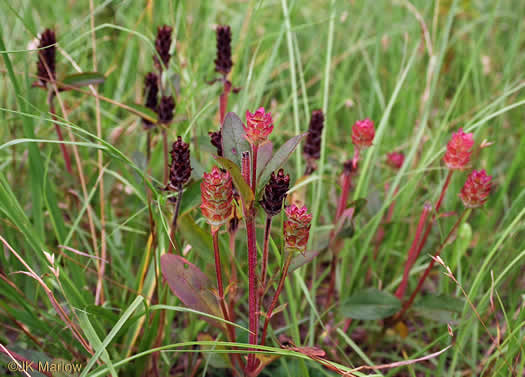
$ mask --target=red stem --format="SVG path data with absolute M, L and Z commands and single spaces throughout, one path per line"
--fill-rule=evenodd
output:
M 62 152 L 66 168 L 69 174 L 73 175 L 72 167 L 71 164 L 71 160 L 67 149 L 65 144 L 63 143 L 64 141 L 60 126 L 56 123 L 54 123 L 57 136 L 60 142 L 60 148 Z M 53 101 L 54 97 L 54 92 L 50 87 L 47 99 L 49 110 L 51 114 L 53 121 L 56 121 L 56 113 L 54 103 Z
M 450 183 L 453 171 L 454 170 L 449 170 L 438 201 L 436 205 L 436 215 L 439 211 L 444 198 L 445 193 Z
M 256 243 L 255 211 L 253 207 L 253 202 L 248 208 L 243 201 L 243 209 L 246 227 L 248 254 L 248 268 L 249 290 L 249 328 L 250 332 L 249 337 L 249 343 L 253 345 L 257 345 L 257 298 L 256 275 L 257 254 Z M 250 160 L 248 152 L 243 152 L 241 161 L 243 177 L 248 184 L 250 183 Z M 249 372 L 255 370 L 255 354 L 249 354 L 247 364 L 246 371 Z
M 257 174 L 257 162 L 258 150 L 258 146 L 259 145 L 255 144 L 252 147 L 253 156 L 252 154 L 251 182 L 251 188 L 254 195 L 256 194 Z
M 429 222 L 426 227 L 425 232 L 420 243 L 414 258 L 416 259 L 418 258 L 426 242 L 432 228 L 434 220 L 439 213 L 440 208 L 446 191 L 449 185 L 453 171 L 450 169 L 440 194 L 440 197 L 436 205 L 433 221 Z
M 224 79 L 224 87 L 223 91 L 220 96 L 219 107 L 220 123 L 222 128 L 222 124 L 223 124 L 226 111 L 228 102 L 228 96 L 231 89 L 231 84 L 228 80 Z
M 164 156 L 164 182 L 163 180 L 164 185 L 167 185 L 169 177 L 169 149 L 167 137 L 167 133 L 166 129 L 162 129 Z
M 264 346 L 266 336 L 267 328 L 273 312 L 278 301 L 278 299 L 283 288 L 286 276 L 287 276 L 289 267 L 292 259 L 290 254 L 289 254 L 284 264 L 280 280 L 276 291 L 272 301 L 268 309 L 262 332 L 261 345 Z
M 416 260 L 416 253 L 419 243 L 420 237 L 427 219 L 428 215 L 432 208 L 430 204 L 426 203 L 420 217 L 415 236 L 407 257 L 407 261 L 405 265 L 402 281 L 397 290 L 395 294 L 399 299 L 402 299 L 405 293 L 407 287 L 409 275 L 411 269 Z
M 230 316 L 225 303 L 222 276 L 220 256 L 219 246 L 218 235 L 219 228 L 212 226 L 212 235 L 214 251 L 216 272 L 218 288 L 220 306 L 224 316 L 225 320 L 231 322 Z M 226 324 L 228 337 L 231 342 L 235 342 L 235 331 L 232 325 L 230 323 Z M 242 364 L 239 355 L 235 353 L 229 357 L 235 358 L 242 368 Z
M 464 219 L 470 212 L 467 208 L 463 213 L 458 219 L 447 236 L 444 241 L 441 245 L 429 264 L 424 273 L 421 277 L 416 288 L 411 295 L 408 301 L 404 302 L 401 312 L 396 316 L 399 321 L 402 317 L 411 306 L 415 298 L 421 289 L 424 283 L 435 263 L 436 259 L 440 254 L 452 237 L 457 229 Z
M 263 257 L 261 273 L 262 289 L 264 290 L 265 289 L 266 281 L 267 270 L 269 249 L 269 241 L 272 221 L 272 217 L 271 216 L 267 216 L 264 236 L 263 253 Z

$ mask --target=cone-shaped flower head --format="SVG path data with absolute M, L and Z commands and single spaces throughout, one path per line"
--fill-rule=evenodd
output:
M 224 75 L 225 76 L 230 72 L 233 65 L 232 59 L 231 48 L 231 30 L 230 26 L 226 25 L 219 25 L 216 30 L 216 37 L 217 55 L 215 61 L 215 71 Z
M 150 109 L 156 112 L 158 103 L 158 94 L 159 90 L 158 83 L 158 76 L 150 71 L 146 76 L 144 82 L 145 106 Z M 151 128 L 154 124 L 144 118 L 143 121 L 146 128 Z
M 474 170 L 468 177 L 459 195 L 465 206 L 469 208 L 474 208 L 482 206 L 487 200 L 491 190 L 491 184 L 492 176 L 488 176 L 484 170 Z
M 285 175 L 283 169 L 280 169 L 276 176 L 273 171 L 269 181 L 265 188 L 262 199 L 260 203 L 263 208 L 268 216 L 275 216 L 280 213 L 282 209 L 283 201 L 286 197 L 286 194 L 289 188 L 290 180 L 289 175 Z
M 38 51 L 39 55 L 37 66 L 37 74 L 42 85 L 46 85 L 47 81 L 53 81 L 56 77 L 56 36 L 54 31 L 50 29 L 46 29 L 42 33 L 40 37 L 38 48 L 41 49 Z
M 217 152 L 217 156 L 221 157 L 223 156 L 222 143 L 222 133 L 220 129 L 219 131 L 213 132 L 209 132 L 210 140 L 211 144 L 216 148 Z
M 178 135 L 177 141 L 173 143 L 171 153 L 172 162 L 171 160 L 169 179 L 168 190 L 177 191 L 188 181 L 191 175 L 192 167 L 191 169 L 189 144 L 183 142 L 181 137 Z
M 233 188 L 232 179 L 229 172 L 222 172 L 217 167 L 213 167 L 211 173 L 204 173 L 201 185 L 201 208 L 203 216 L 204 216 L 209 224 L 215 227 L 219 227 L 228 221 L 232 213 L 233 205 Z
M 311 115 L 308 133 L 303 149 L 303 154 L 307 159 L 318 160 L 320 157 L 321 142 L 322 132 L 324 125 L 324 115 L 322 110 L 314 110 Z
M 358 148 L 361 149 L 371 146 L 375 135 L 374 122 L 368 118 L 362 120 L 358 120 L 352 127 L 352 136 L 351 134 L 353 144 Z
M 173 113 L 175 108 L 175 104 L 174 100 L 172 96 L 162 96 L 159 104 L 157 110 L 159 123 L 164 124 L 170 124 L 173 119 Z
M 387 154 L 387 163 L 391 168 L 396 169 L 400 169 L 402 166 L 404 162 L 405 157 L 403 153 L 399 152 L 393 152 Z
M 448 168 L 454 170 L 458 170 L 465 169 L 469 163 L 473 145 L 474 145 L 473 134 L 471 133 L 465 133 L 461 127 L 457 132 L 453 134 L 451 139 L 447 145 L 447 148 L 443 159 Z
M 305 252 L 309 237 L 310 225 L 313 216 L 307 212 L 307 207 L 298 208 L 296 205 L 292 204 L 285 209 L 285 211 L 287 218 L 284 222 L 284 233 L 285 249 L 289 252 L 299 252 L 303 253 Z
M 270 112 L 266 113 L 264 107 L 260 107 L 255 113 L 246 112 L 246 125 L 243 125 L 244 129 L 246 133 L 246 137 L 249 143 L 253 145 L 259 145 L 267 141 L 268 137 L 273 130 L 273 120 Z
M 165 25 L 161 26 L 163 27 L 158 27 L 157 32 L 157 36 L 155 42 L 155 48 L 157 52 L 158 56 L 154 55 L 154 62 L 156 66 L 160 69 L 162 67 L 159 61 L 159 57 L 162 62 L 164 67 L 168 67 L 169 61 L 171 57 L 170 52 L 170 48 L 172 41 L 172 27 Z

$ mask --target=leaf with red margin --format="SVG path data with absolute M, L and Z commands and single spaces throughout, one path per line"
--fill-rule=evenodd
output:
M 184 258 L 180 256 L 172 254 L 165 254 L 161 256 L 161 271 L 171 290 L 186 306 L 192 309 L 222 318 L 222 313 L 219 306 L 217 297 L 212 292 L 213 287 L 207 276 L 196 266 Z M 202 318 L 217 328 L 225 329 L 222 324 L 210 318 L 204 317 Z

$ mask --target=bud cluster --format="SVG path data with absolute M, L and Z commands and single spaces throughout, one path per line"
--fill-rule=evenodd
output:
M 232 179 L 229 172 L 223 172 L 215 166 L 210 173 L 204 173 L 202 182 L 201 183 L 201 210 L 208 223 L 213 226 L 218 227 L 227 222 L 231 216 L 233 207 L 233 188 Z
M 266 113 L 264 107 L 260 107 L 255 113 L 246 112 L 246 125 L 243 125 L 247 140 L 250 144 L 255 145 L 259 145 L 267 141 L 268 137 L 273 130 L 273 120 L 270 112 Z
M 465 206 L 469 208 L 476 208 L 482 206 L 487 200 L 491 190 L 491 184 L 492 176 L 488 176 L 484 170 L 474 170 L 468 177 L 459 195 Z
M 285 211 L 287 218 L 284 222 L 284 235 L 285 249 L 289 252 L 299 252 L 304 253 L 308 242 L 311 223 L 312 215 L 307 212 L 307 207 L 305 206 L 298 208 L 294 203 L 285 209 Z
M 452 170 L 461 170 L 467 168 L 470 158 L 472 152 L 472 148 L 474 144 L 473 135 L 472 133 L 465 133 L 461 127 L 457 132 L 453 134 L 451 139 L 447 145 L 446 152 L 443 159 L 448 168 Z
M 177 191 L 181 189 L 184 184 L 188 181 L 191 175 L 192 167 L 191 169 L 189 144 L 183 142 L 181 137 L 178 135 L 177 141 L 173 143 L 171 152 L 172 163 L 171 161 L 169 176 L 169 181 L 167 189 L 173 191 Z
M 168 67 L 169 61 L 171 57 L 170 50 L 171 45 L 172 41 L 172 27 L 165 25 L 161 26 L 163 27 L 158 27 L 157 32 L 157 36 L 155 42 L 155 48 L 158 56 L 154 56 L 154 62 L 160 71 L 164 67 Z M 160 56 L 160 61 L 158 60 Z
M 39 49 L 39 56 L 37 64 L 37 75 L 39 78 L 40 82 L 43 86 L 47 86 L 47 81 L 54 81 L 56 78 L 56 36 L 54 31 L 50 29 L 46 29 L 41 35 L 38 47 Z
M 231 48 L 231 31 L 230 26 L 226 25 L 219 25 L 216 30 L 216 37 L 217 55 L 215 61 L 215 71 L 224 75 L 225 76 L 230 72 L 233 65 L 232 59 Z
M 352 141 L 356 148 L 361 149 L 371 146 L 375 135 L 374 122 L 368 118 L 362 120 L 358 120 L 352 127 Z
M 289 189 L 290 179 L 289 175 L 285 175 L 283 169 L 280 169 L 276 176 L 274 172 L 272 172 L 270 179 L 268 183 L 265 187 L 262 199 L 260 203 L 263 208 L 268 216 L 272 217 L 277 215 L 282 209 L 283 201 L 286 197 L 288 189 Z

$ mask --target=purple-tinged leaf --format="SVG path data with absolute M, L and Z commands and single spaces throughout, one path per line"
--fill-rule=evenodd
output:
M 259 178 L 257 190 L 259 193 L 267 183 L 272 173 L 283 166 L 300 142 L 307 134 L 306 133 L 299 135 L 295 136 L 290 139 L 284 144 L 275 153 L 266 165 Z
M 251 147 L 245 137 L 246 136 L 241 119 L 233 112 L 230 112 L 226 114 L 222 128 L 222 138 L 223 156 L 232 161 L 239 167 L 241 166 L 241 154 L 246 151 L 250 151 Z
M 219 306 L 217 297 L 212 292 L 213 286 L 205 274 L 196 266 L 180 256 L 172 254 L 165 254 L 161 256 L 161 271 L 171 290 L 186 306 L 192 309 L 222 318 L 222 313 Z M 217 327 L 223 329 L 223 325 L 217 321 L 203 316 L 204 320 Z
M 289 269 L 289 273 L 297 269 L 310 262 L 319 254 L 321 250 L 308 250 L 303 254 L 300 253 L 294 257 L 293 258 L 290 264 Z
M 259 178 L 262 172 L 267 164 L 271 158 L 273 153 L 273 144 L 269 141 L 259 146 L 258 150 L 257 163 L 257 178 Z

